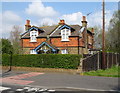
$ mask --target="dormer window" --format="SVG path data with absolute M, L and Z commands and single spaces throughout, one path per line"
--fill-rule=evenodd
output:
M 67 28 L 61 30 L 61 41 L 69 41 L 69 37 L 71 34 L 70 29 L 65 29 Z
M 33 31 L 30 32 L 30 42 L 37 42 L 37 38 L 36 38 L 38 35 L 38 31 L 33 30 Z

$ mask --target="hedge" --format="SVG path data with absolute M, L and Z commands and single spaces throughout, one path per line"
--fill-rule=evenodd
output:
M 78 66 L 80 62 L 80 58 L 83 56 L 79 55 L 75 54 L 76 55 L 70 54 L 44 54 L 32 55 L 28 54 L 30 55 L 12 55 L 12 66 L 28 67 L 33 67 L 48 68 L 59 68 L 72 69 L 76 69 Z M 10 64 L 10 55 L 4 54 L 2 56 L 2 65 L 5 66 L 9 66 Z

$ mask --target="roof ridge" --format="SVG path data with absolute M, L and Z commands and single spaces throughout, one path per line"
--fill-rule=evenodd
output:
M 38 28 L 50 27 L 55 26 L 59 26 L 57 25 L 54 25 L 50 26 L 42 26 Z

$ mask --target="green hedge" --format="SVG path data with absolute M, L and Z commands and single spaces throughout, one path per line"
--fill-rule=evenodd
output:
M 76 69 L 78 67 L 80 60 L 80 58 L 83 56 L 79 55 L 65 54 L 64 55 L 62 54 L 40 54 L 36 55 L 12 55 L 12 66 L 16 66 L 29 67 L 34 67 L 49 68 L 59 68 L 72 69 Z M 2 65 L 5 66 L 9 66 L 10 60 L 10 55 L 3 54 L 2 57 Z

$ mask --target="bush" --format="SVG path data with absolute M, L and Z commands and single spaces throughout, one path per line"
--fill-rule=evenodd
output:
M 34 67 L 49 68 L 59 68 L 72 69 L 76 69 L 78 66 L 80 62 L 81 55 L 63 54 L 65 55 L 61 54 L 44 54 L 32 55 L 28 54 L 30 55 L 13 55 L 12 58 L 12 66 L 28 67 Z M 2 55 L 2 62 L 3 66 L 9 66 L 10 60 L 10 55 Z

